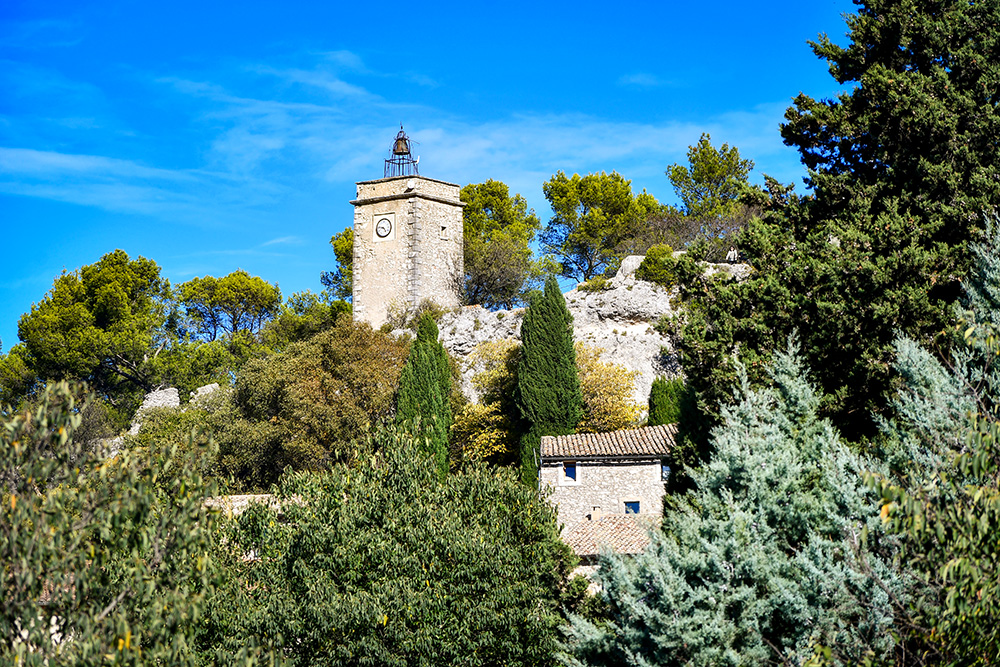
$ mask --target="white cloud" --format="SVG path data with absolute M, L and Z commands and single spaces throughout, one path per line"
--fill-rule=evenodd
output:
M 131 161 L 91 155 L 80 155 L 30 149 L 0 147 L 0 174 L 43 175 L 50 176 L 74 174 L 92 174 L 107 177 L 134 177 L 158 180 L 192 180 L 192 176 L 184 172 L 147 167 Z
M 628 86 L 649 87 L 656 87 L 665 85 L 665 82 L 652 74 L 642 72 L 623 75 L 619 80 L 619 84 Z
M 0 23 L 0 45 L 7 47 L 29 50 L 34 50 L 71 47 L 80 43 L 83 38 L 84 28 L 80 23 L 62 20 L 47 20 L 15 21 Z
M 670 163 L 686 161 L 686 149 L 708 131 L 715 145 L 728 142 L 757 163 L 757 175 L 763 171 L 788 182 L 803 175 L 794 151 L 783 146 L 777 128 L 787 103 L 781 102 L 722 113 L 695 121 L 628 122 L 575 113 L 509 114 L 486 118 L 465 117 L 447 110 L 388 100 L 330 70 L 366 72 L 360 58 L 348 51 L 314 55 L 320 61 L 312 67 L 281 68 L 266 66 L 242 68 L 240 83 L 165 77 L 154 80 L 183 98 L 180 107 L 201 130 L 200 162 L 183 169 L 167 169 L 127 159 L 24 148 L 0 147 L 0 191 L 174 219 L 180 216 L 195 224 L 215 225 L 222 209 L 231 220 L 252 214 L 275 215 L 271 207 L 313 191 L 346 186 L 354 181 L 379 177 L 400 118 L 414 141 L 423 174 L 462 184 L 496 178 L 525 195 L 536 209 L 542 208 L 541 184 L 558 170 L 581 173 L 615 170 L 662 198 L 673 196 L 663 172 Z M 326 104 L 302 91 L 326 94 Z M 253 96 L 240 94 L 240 85 L 255 91 Z M 648 74 L 630 75 L 636 85 Z M 154 145 L 142 152 L 147 155 L 158 154 Z M 288 83 L 301 86 L 297 94 Z M 285 242 L 288 236 L 267 243 Z
M 269 240 L 261 244 L 261 247 L 265 247 L 275 245 L 300 245 L 305 241 L 297 236 L 283 236 L 285 237 L 280 237 Z

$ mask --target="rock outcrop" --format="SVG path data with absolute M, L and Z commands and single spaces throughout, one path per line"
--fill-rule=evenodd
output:
M 654 327 L 661 318 L 676 315 L 678 306 L 676 290 L 668 290 L 655 284 L 635 278 L 635 273 L 645 256 L 629 256 L 624 259 L 616 276 L 607 283 L 604 289 L 593 291 L 582 289 L 583 284 L 564 294 L 568 308 L 574 318 L 574 340 L 602 349 L 601 360 L 618 364 L 637 373 L 633 398 L 642 406 L 646 405 L 653 380 L 658 376 L 674 377 L 682 373 L 670 339 L 658 332 Z M 507 311 L 489 311 L 479 306 L 468 306 L 444 315 L 439 324 L 442 344 L 459 360 L 464 361 L 480 343 L 490 340 L 520 339 L 520 327 L 524 314 L 524 308 Z M 748 264 L 705 264 L 705 276 L 727 275 L 741 281 L 749 277 L 753 270 Z M 479 370 L 466 362 L 463 366 L 463 391 L 471 400 L 479 399 L 470 379 Z
M 616 363 L 638 373 L 633 398 L 642 405 L 646 404 L 652 381 L 659 375 L 677 375 L 680 370 L 668 339 L 655 330 L 654 326 L 661 317 L 674 315 L 671 292 L 652 283 L 635 279 L 634 272 L 642 260 L 642 256 L 630 256 L 624 260 L 617 275 L 601 291 L 583 291 L 579 286 L 565 294 L 567 306 L 574 318 L 574 336 L 576 340 L 602 349 L 602 361 Z M 445 315 L 439 325 L 442 343 L 456 357 L 463 361 L 480 343 L 490 340 L 519 339 L 524 309 L 508 311 L 489 311 L 479 306 L 470 306 Z M 470 378 L 478 370 L 466 364 L 463 369 L 463 390 L 472 400 L 477 398 Z
M 132 419 L 128 435 L 137 435 L 140 431 L 145 413 L 149 410 L 156 408 L 172 408 L 177 409 L 181 407 L 178 388 L 169 387 L 164 389 L 156 390 L 146 394 L 142 403 Z M 225 395 L 219 392 L 220 386 L 217 382 L 197 388 L 191 393 L 190 405 L 204 409 L 211 409 L 216 399 Z M 116 438 L 113 444 L 115 453 L 122 446 L 121 438 Z
M 148 393 L 133 418 L 129 432 L 130 436 L 138 434 L 141 427 L 143 413 L 148 410 L 155 408 L 161 408 L 165 407 L 176 408 L 180 406 L 179 391 L 175 388 L 172 387 L 164 389 L 158 390 Z

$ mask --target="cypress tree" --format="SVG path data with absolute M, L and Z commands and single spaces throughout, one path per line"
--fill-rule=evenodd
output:
M 447 354 L 438 340 L 439 331 L 432 315 L 425 313 L 420 321 L 416 338 L 411 347 L 409 356 L 401 374 L 397 405 L 397 423 L 409 422 L 414 425 L 436 463 L 442 477 L 448 473 L 448 441 L 452 419 L 450 401 L 451 380 Z
M 521 329 L 522 343 L 522 357 L 518 374 L 518 402 L 522 416 L 530 427 L 521 440 L 521 465 L 523 482 L 534 485 L 537 478 L 537 467 L 534 454 L 543 435 L 560 435 L 573 433 L 582 415 L 582 398 L 573 344 L 572 319 L 554 276 L 550 276 L 546 282 L 543 294 L 535 296 L 525 314 Z
M 649 399 L 649 410 L 647 423 L 651 426 L 656 425 L 673 424 L 680 421 L 681 411 L 681 403 L 683 399 L 685 387 L 683 379 L 675 378 L 668 380 L 664 377 L 657 377 L 652 384 Z

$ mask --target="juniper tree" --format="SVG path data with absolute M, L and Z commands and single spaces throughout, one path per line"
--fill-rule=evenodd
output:
M 884 411 L 893 393 L 893 342 L 899 330 L 925 343 L 950 325 L 951 309 L 971 264 L 967 245 L 978 237 L 984 225 L 983 213 L 1000 205 L 1000 185 L 995 168 L 1000 162 L 1000 111 L 997 94 L 1000 77 L 1000 7 L 997 3 L 901 0 L 858 0 L 858 12 L 847 17 L 850 43 L 841 47 L 823 36 L 812 47 L 844 90 L 833 100 L 797 96 L 781 130 L 785 143 L 798 149 L 809 174 L 812 196 L 799 199 L 773 181 L 758 201 L 764 212 L 738 239 L 756 272 L 742 284 L 707 283 L 695 273 L 688 296 L 696 301 L 678 347 L 688 378 L 698 390 L 705 410 L 713 410 L 736 375 L 729 355 L 738 347 L 749 370 L 757 376 L 767 358 L 793 330 L 801 331 L 803 351 L 825 395 L 824 410 L 850 439 L 875 435 L 877 416 Z
M 897 368 L 905 383 L 894 402 L 895 419 L 884 426 L 896 447 L 890 453 L 897 475 L 871 479 L 882 494 L 884 515 L 904 538 L 902 563 L 913 575 L 913 587 L 907 603 L 900 610 L 899 633 L 914 655 L 922 655 L 929 664 L 960 665 L 988 665 L 1000 662 L 1000 575 L 996 555 L 1000 550 L 1000 389 L 1000 266 L 1000 227 L 989 223 L 985 240 L 972 248 L 976 263 L 959 309 L 961 316 L 960 339 L 946 365 L 908 338 L 897 339 Z
M 448 443 L 452 418 L 450 398 L 451 390 L 451 374 L 446 351 L 438 340 L 439 331 L 433 317 L 426 312 L 420 319 L 416 338 L 411 346 L 409 356 L 401 374 L 397 405 L 397 423 L 410 422 L 424 438 L 429 453 L 435 461 L 442 476 L 448 473 L 449 450 Z
M 528 424 L 528 430 L 521 440 L 521 467 L 525 483 L 535 484 L 537 475 L 536 454 L 542 435 L 560 435 L 573 433 L 583 413 L 581 392 L 573 343 L 572 319 L 555 277 L 549 276 L 542 294 L 535 296 L 525 314 L 521 329 L 522 355 L 518 373 L 518 403 L 522 417 Z
M 712 433 L 715 453 L 709 464 L 691 474 L 696 485 L 689 508 L 668 514 L 647 551 L 634 559 L 603 554 L 598 574 L 611 619 L 602 626 L 574 616 L 568 629 L 566 663 L 577 665 L 751 665 L 800 664 L 811 655 L 816 641 L 839 648 L 845 660 L 858 660 L 869 650 L 877 656 L 889 656 L 895 643 L 885 630 L 894 621 L 889 596 L 902 594 L 902 580 L 890 570 L 891 550 L 880 554 L 885 537 L 879 532 L 877 498 L 864 485 L 861 474 L 871 464 L 843 445 L 833 427 L 817 414 L 820 398 L 808 381 L 794 346 L 777 356 L 769 368 L 771 386 L 753 391 L 744 382 L 738 402 L 722 409 L 723 421 Z M 884 589 L 867 574 L 877 572 Z

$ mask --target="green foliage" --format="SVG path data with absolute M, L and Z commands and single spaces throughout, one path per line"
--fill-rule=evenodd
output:
M 1000 331 L 995 324 L 1000 313 L 992 295 L 1000 294 L 1000 228 L 990 223 L 984 242 L 972 246 L 977 262 L 966 287 L 960 337 L 947 368 L 910 339 L 896 340 L 897 367 L 905 385 L 894 403 L 896 420 L 887 426 L 895 447 L 889 452 L 898 476 L 871 476 L 870 483 L 882 493 L 882 516 L 904 539 L 903 564 L 915 577 L 909 603 L 899 609 L 902 619 L 900 633 L 911 654 L 921 655 L 928 665 L 992 665 L 1000 661 L 1000 571 L 996 557 L 1000 550 L 1000 390 Z
M 159 268 L 153 261 L 140 257 L 132 261 L 124 251 L 118 250 L 103 256 L 97 263 L 58 277 L 49 293 L 18 321 L 18 334 L 23 343 L 21 358 L 39 380 L 85 380 L 98 393 L 119 406 L 123 421 L 128 419 L 144 392 L 152 388 L 153 378 L 150 360 L 156 356 L 161 328 L 164 321 L 163 299 L 166 295 L 167 283 L 159 277 Z
M 163 407 L 144 410 L 138 433 L 128 433 L 123 438 L 124 446 L 133 455 L 143 459 L 153 453 L 170 449 L 175 449 L 175 456 L 188 462 L 190 467 L 222 488 L 226 487 L 227 472 L 220 466 L 217 448 L 212 434 L 223 431 L 226 422 L 235 416 L 230 404 L 231 389 L 219 389 L 211 396 L 209 404 L 189 404 L 180 409 Z M 158 487 L 165 490 L 174 483 L 183 471 L 175 469 L 163 473 L 154 481 Z
M 425 313 L 420 320 L 416 338 L 409 350 L 409 355 L 400 375 L 396 417 L 397 423 L 410 423 L 421 434 L 430 455 L 437 465 L 442 478 L 447 475 L 449 464 L 449 437 L 452 420 L 452 413 L 450 401 L 451 387 L 451 371 L 446 350 L 438 340 L 439 332 L 433 317 Z
M 687 152 L 689 167 L 674 163 L 665 171 L 683 205 L 683 211 L 687 216 L 699 218 L 724 217 L 732 215 L 738 207 L 737 200 L 748 180 L 748 176 L 754 165 L 752 160 L 741 159 L 738 148 L 724 143 L 718 150 L 712 146 L 709 134 L 703 133 L 696 145 L 690 146 Z
M 885 630 L 894 620 L 890 597 L 902 595 L 903 578 L 890 569 L 894 550 L 879 529 L 875 495 L 867 491 L 860 475 L 871 463 L 852 453 L 839 439 L 830 424 L 817 416 L 819 401 L 793 349 L 778 355 L 769 370 L 773 386 L 752 392 L 745 384 L 737 403 L 724 409 L 724 422 L 713 432 L 714 456 L 705 467 L 692 473 L 697 486 L 686 507 L 667 514 L 649 549 L 636 558 L 602 555 L 598 577 L 604 588 L 610 620 L 601 625 L 573 616 L 568 631 L 568 664 L 751 665 L 799 664 L 811 655 L 816 641 L 836 647 L 844 661 L 859 661 L 871 650 L 877 657 L 891 657 L 895 642 Z M 877 585 L 870 573 L 876 572 L 883 585 Z
M 200 665 L 191 643 L 207 607 L 207 598 L 218 573 L 213 557 L 213 517 L 203 508 L 203 499 L 213 491 L 193 469 L 191 459 L 177 456 L 171 447 L 150 451 L 141 459 L 127 452 L 106 460 L 75 436 L 88 403 L 75 400 L 80 391 L 63 383 L 43 389 L 36 409 L 5 420 L 0 431 L 0 585 L 4 602 L 0 609 L 0 663 L 15 665 Z M 158 480 L 169 471 L 173 483 L 161 486 Z
M 653 245 L 649 250 L 635 273 L 636 278 L 658 284 L 668 289 L 672 288 L 676 282 L 676 277 L 674 269 L 676 262 L 673 256 L 673 250 L 669 245 Z
M 545 284 L 544 293 L 534 297 L 525 313 L 521 328 L 522 354 L 518 375 L 518 403 L 522 417 L 530 426 L 530 433 L 522 439 L 521 458 L 524 481 L 536 485 L 537 465 L 534 458 L 541 435 L 558 435 L 573 433 L 582 415 L 582 399 L 573 344 L 572 318 L 554 277 L 550 276 Z
M 325 469 L 334 462 L 350 460 L 358 454 L 357 444 L 373 426 L 395 416 L 395 398 L 401 370 L 407 358 L 408 346 L 406 342 L 373 330 L 366 324 L 353 324 L 349 318 L 339 318 L 334 327 L 303 342 L 292 344 L 285 352 L 248 361 L 236 379 L 232 415 L 223 420 L 215 434 L 219 445 L 219 464 L 224 474 L 234 476 L 239 486 L 248 489 L 268 489 L 287 465 L 297 469 Z
M 30 367 L 26 347 L 22 344 L 17 344 L 6 354 L 0 355 L 0 416 L 6 416 L 5 406 L 11 406 L 16 407 L 23 399 L 31 394 L 38 383 L 39 379 Z
M 245 361 L 255 345 L 237 338 L 236 342 L 217 340 L 209 342 L 197 340 L 175 341 L 167 351 L 158 355 L 151 364 L 156 376 L 164 383 L 177 388 L 182 401 L 186 402 L 191 393 L 199 387 L 213 383 L 227 385 L 231 383 L 231 377 Z
M 308 290 L 303 292 L 296 293 L 289 297 L 274 319 L 267 324 L 262 332 L 261 338 L 265 347 L 272 351 L 284 351 L 291 343 L 303 341 L 321 332 L 332 328 L 338 317 L 345 313 L 349 317 L 351 313 L 351 305 L 343 301 L 326 302 Z
M 682 409 L 682 402 L 687 392 L 683 378 L 676 377 L 669 380 L 662 376 L 656 378 L 651 387 L 648 408 L 648 425 L 677 424 L 680 420 Z
M 472 464 L 440 481 L 437 464 L 424 456 L 419 445 L 406 433 L 379 430 L 368 449 L 378 453 L 351 467 L 337 465 L 327 473 L 287 475 L 276 492 L 280 510 L 258 505 L 245 512 L 220 543 L 235 579 L 215 608 L 241 610 L 210 625 L 206 638 L 213 645 L 239 645 L 247 637 L 256 637 L 295 667 L 314 665 L 551 665 L 573 555 L 559 540 L 555 513 L 536 493 L 518 484 L 512 471 Z
M 540 222 L 533 210 L 529 210 L 525 199 L 519 194 L 510 196 L 507 184 L 488 179 L 485 183 L 465 185 L 460 192 L 461 201 L 467 205 L 463 209 L 464 241 L 464 302 L 468 304 L 481 304 L 486 307 L 510 309 L 523 301 L 526 282 L 537 276 L 539 269 L 534 261 L 530 245 L 540 227 Z
M 480 395 L 481 404 L 469 403 L 460 411 L 456 413 L 452 434 L 454 441 L 462 450 L 465 457 L 474 460 L 489 460 L 496 463 L 510 463 L 517 454 L 523 424 L 517 402 L 518 370 L 521 358 L 521 346 L 511 339 L 486 340 L 479 344 L 468 358 L 467 363 L 480 370 L 472 376 L 472 383 Z
M 329 302 L 338 299 L 350 302 L 353 297 L 353 257 L 354 235 L 353 225 L 331 237 L 330 244 L 335 254 L 338 267 L 336 272 L 323 271 L 321 275 L 321 282 L 325 288 L 324 295 Z
M 243 270 L 237 270 L 222 278 L 206 277 L 193 279 L 178 286 L 179 300 L 184 307 L 196 330 L 210 342 L 221 336 L 233 337 L 242 331 L 256 335 L 266 322 L 277 314 L 281 306 L 281 294 L 278 288 L 258 277 L 253 277 Z
M 966 432 L 965 452 L 948 451 L 946 462 L 922 475 L 913 475 L 920 484 L 895 485 L 883 480 L 875 481 L 884 501 L 883 513 L 892 528 L 904 534 L 906 563 L 919 581 L 903 627 L 906 639 L 917 644 L 929 663 L 945 665 L 994 665 L 1000 660 L 1000 575 L 996 555 L 1000 549 L 1000 484 L 1000 421 L 996 413 L 976 415 Z M 1000 353 L 994 339 L 995 354 Z
M 585 282 L 579 284 L 576 288 L 580 291 L 587 292 L 599 292 L 611 289 L 610 281 L 603 275 L 598 275 Z
M 648 215 L 661 209 L 655 198 L 644 191 L 637 195 L 633 194 L 630 181 L 615 172 L 592 174 L 582 177 L 575 174 L 569 179 L 561 170 L 542 186 L 554 213 L 541 236 L 542 246 L 560 260 L 562 275 L 584 282 L 604 272 L 609 265 L 623 254 L 619 246 L 640 232 Z
M 735 375 L 727 356 L 738 346 L 753 377 L 760 377 L 761 363 L 792 330 L 801 330 L 804 352 L 826 397 L 823 409 L 852 440 L 872 436 L 893 392 L 893 342 L 898 332 L 926 341 L 948 328 L 952 307 L 971 264 L 967 245 L 984 227 L 984 214 L 1000 205 L 1000 182 L 994 176 L 1000 157 L 1000 112 L 992 95 L 1000 76 L 1000 6 L 989 3 L 926 3 L 866 0 L 848 20 L 850 42 L 841 48 L 823 36 L 813 47 L 845 91 L 830 101 L 798 96 L 781 131 L 786 143 L 799 149 L 816 195 L 800 200 L 772 181 L 758 202 L 765 212 L 740 236 L 740 246 L 758 271 L 743 285 L 705 285 L 696 279 L 690 290 L 700 314 L 691 319 L 679 346 L 686 371 L 707 407 L 720 397 L 713 388 L 730 386 Z

